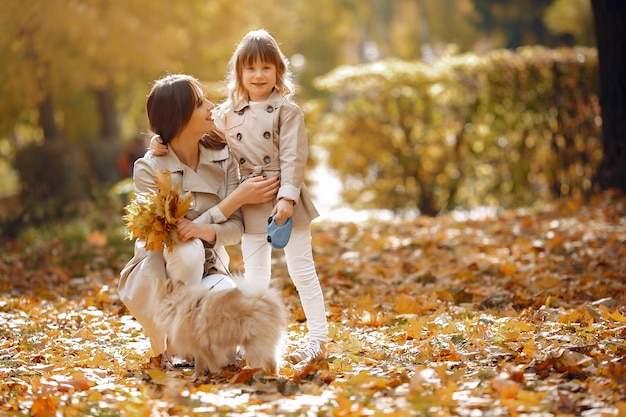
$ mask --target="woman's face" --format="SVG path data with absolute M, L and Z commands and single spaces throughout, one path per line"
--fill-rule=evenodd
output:
M 200 137 L 205 134 L 216 129 L 216 126 L 212 115 L 212 111 L 215 107 L 214 103 L 205 98 L 204 95 L 199 95 L 200 98 L 185 129 L 186 130 L 191 130 Z

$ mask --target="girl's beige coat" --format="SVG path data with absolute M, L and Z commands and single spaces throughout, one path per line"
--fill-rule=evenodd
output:
M 242 179 L 252 176 L 265 175 L 269 177 L 280 176 L 281 184 L 277 198 L 285 198 L 295 201 L 293 220 L 294 227 L 307 225 L 319 215 L 304 184 L 304 173 L 308 156 L 308 145 L 303 114 L 299 106 L 291 101 L 287 100 L 275 91 L 266 101 L 254 103 L 244 102 L 238 103 L 231 109 L 222 111 L 216 122 L 225 135 L 229 146 L 239 167 Z M 242 206 L 245 229 L 245 233 L 256 234 L 267 233 L 268 219 L 276 201 L 261 204 Z

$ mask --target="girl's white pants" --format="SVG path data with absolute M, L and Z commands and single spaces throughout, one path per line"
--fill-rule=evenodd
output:
M 328 337 L 328 328 L 325 309 L 324 298 L 316 271 L 312 251 L 310 225 L 293 228 L 289 241 L 284 250 L 288 272 L 298 292 L 304 313 L 306 317 L 310 341 L 326 342 Z M 271 276 L 271 262 L 272 248 L 268 242 L 266 234 L 244 234 L 242 240 L 242 254 L 245 270 L 244 277 L 246 281 L 246 286 L 251 289 L 257 288 L 261 289 L 269 287 Z

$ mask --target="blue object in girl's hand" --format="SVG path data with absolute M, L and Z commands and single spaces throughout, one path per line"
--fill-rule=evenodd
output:
M 271 246 L 275 249 L 283 249 L 287 244 L 290 238 L 291 233 L 292 229 L 292 218 L 290 217 L 280 226 L 275 223 L 275 215 L 268 219 L 268 235 L 267 239 Z

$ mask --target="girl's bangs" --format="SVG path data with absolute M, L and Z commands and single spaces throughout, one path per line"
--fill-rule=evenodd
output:
M 279 60 L 279 56 L 273 47 L 266 40 L 259 38 L 254 38 L 244 46 L 240 54 L 241 60 L 240 62 L 245 66 L 251 65 L 258 59 L 262 62 L 271 63 L 278 66 Z

